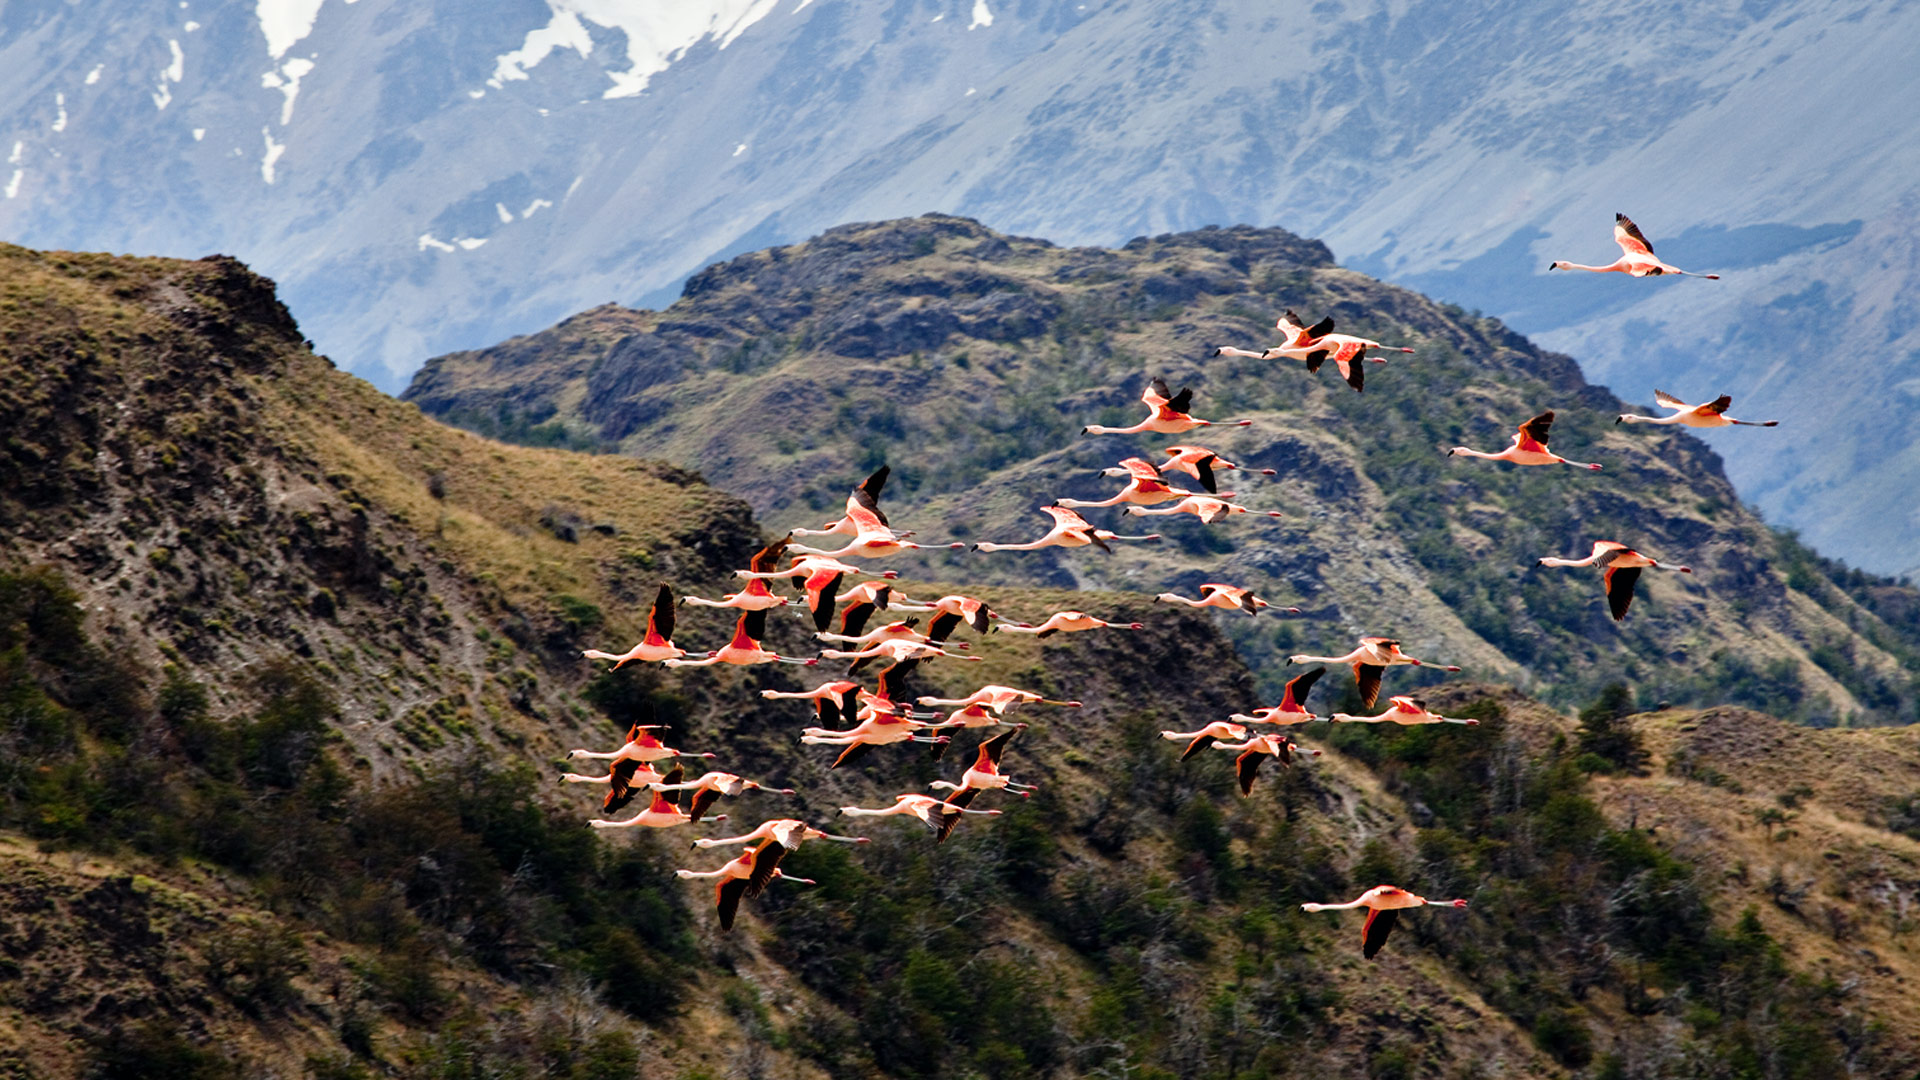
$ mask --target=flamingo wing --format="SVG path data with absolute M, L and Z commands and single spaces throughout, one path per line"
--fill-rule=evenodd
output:
M 751 872 L 746 881 L 745 895 L 749 898 L 755 898 L 763 893 L 767 885 L 773 878 L 781 862 L 789 852 L 789 848 L 779 841 L 770 839 L 757 850 L 753 858 Z
M 1294 678 L 1286 684 L 1281 705 L 1281 712 L 1304 713 L 1306 700 L 1314 684 L 1325 674 L 1326 668 L 1322 667 L 1312 670 Z
M 1236 774 L 1243 797 L 1249 797 L 1263 759 L 1265 755 L 1255 748 L 1250 748 L 1240 754 L 1236 761 Z
M 1333 332 L 1336 325 L 1335 320 L 1330 316 L 1329 315 L 1305 330 L 1305 335 L 1309 340 L 1321 338 Z
M 755 573 L 769 573 L 777 570 L 780 562 L 785 556 L 786 550 L 791 538 L 790 534 L 765 546 L 751 558 L 749 570 Z
M 1190 741 L 1182 753 L 1179 760 L 1184 762 L 1190 758 L 1214 740 L 1214 735 L 1209 732 L 1204 732 Z
M 1614 239 L 1628 256 L 1637 255 L 1654 256 L 1654 250 L 1634 222 L 1623 214 L 1616 213 L 1616 223 L 1614 229 Z
M 978 793 L 977 789 L 963 788 L 955 793 L 945 802 L 954 809 L 938 808 L 939 820 L 935 826 L 937 843 L 943 843 L 951 834 L 965 815 L 959 812 L 967 807 Z
M 603 801 L 603 813 L 611 814 L 625 808 L 633 800 L 636 790 L 631 783 L 640 763 L 637 759 L 623 758 L 614 762 L 610 770 L 609 787 Z
M 1669 394 L 1656 388 L 1654 392 L 1656 403 L 1665 408 L 1676 410 L 1686 410 L 1694 407 Z
M 1310 374 L 1318 372 L 1329 355 L 1329 350 L 1323 349 L 1317 349 L 1307 355 L 1305 362 L 1306 369 Z
M 882 465 L 870 475 L 859 486 L 859 490 L 863 492 L 876 504 L 890 475 L 890 466 Z
M 1605 590 L 1612 618 L 1617 622 L 1624 621 L 1632 602 L 1635 584 L 1641 573 L 1641 567 L 1623 567 L 1607 566 L 1603 577 Z
M 1169 400 L 1167 406 L 1171 411 L 1181 414 L 1189 413 L 1192 403 L 1192 388 L 1182 388 L 1180 392 Z
M 836 769 L 844 765 L 857 761 L 868 754 L 873 749 L 873 744 L 865 742 L 855 742 L 848 745 L 829 767 L 831 769 Z
M 748 887 L 747 879 L 742 878 L 728 878 L 721 881 L 716 889 L 716 906 L 722 931 L 729 931 L 733 926 L 740 902 Z
M 817 631 L 826 631 L 831 624 L 837 591 L 844 576 L 844 572 L 836 572 L 817 589 L 812 588 L 813 581 L 809 581 L 808 602 Z
M 945 642 L 962 621 L 961 616 L 950 612 L 941 612 L 935 616 L 929 627 L 927 634 L 930 641 L 937 642 Z
M 857 533 L 863 536 L 878 535 L 891 540 L 893 535 L 886 517 L 879 509 L 874 497 L 863 488 L 856 487 L 849 495 L 846 505 L 846 513 L 849 520 L 855 527 Z
M 675 607 L 670 587 L 663 582 L 660 586 L 648 618 L 647 641 L 663 645 L 670 642 L 675 624 Z
M 736 639 L 743 637 L 756 647 L 766 632 L 767 608 L 743 613 L 737 626 Z
M 688 809 L 689 822 L 698 822 L 719 797 L 719 793 L 711 788 L 703 788 L 694 793 Z
M 1377 701 L 1381 687 L 1384 670 L 1384 666 L 1365 663 L 1364 661 L 1353 664 L 1358 692 L 1364 706 L 1370 708 L 1374 706 Z
M 1205 491 L 1211 494 L 1218 493 L 1217 482 L 1211 465 L 1218 460 L 1217 455 L 1209 454 L 1193 462 L 1198 474 L 1198 478 Z
M 1698 407 L 1697 411 L 1704 415 L 1723 415 L 1731 404 L 1731 396 L 1723 394 L 1711 402 Z
M 1163 378 L 1156 377 L 1150 381 L 1147 388 L 1143 392 L 1141 400 L 1151 408 L 1157 410 L 1171 401 L 1173 394 Z
M 1276 328 L 1291 334 L 1295 334 L 1305 329 L 1305 325 L 1291 309 L 1285 311 L 1275 324 Z
M 1370 908 L 1362 929 L 1363 945 L 1363 956 L 1368 959 L 1372 959 L 1381 951 L 1397 921 L 1400 913 L 1398 909 L 1376 909 Z
M 1057 526 L 1073 529 L 1091 531 L 1092 527 L 1084 518 L 1071 508 L 1055 504 L 1041 507 L 1042 512 L 1047 514 L 1055 521 Z
M 1344 344 L 1333 358 L 1343 379 L 1357 392 L 1363 392 L 1365 378 L 1364 373 L 1364 349 Z
M 859 637 L 877 608 L 874 602 L 862 602 L 850 605 L 842 610 L 840 634 L 847 637 Z
M 1545 452 L 1549 441 L 1549 433 L 1555 415 L 1553 410 L 1547 410 L 1520 426 L 1514 438 L 1514 444 L 1519 450 L 1535 452 Z
M 1138 480 L 1159 481 L 1160 476 L 1157 468 L 1150 463 L 1136 457 L 1132 457 L 1119 462 L 1120 466 L 1126 469 L 1131 477 Z

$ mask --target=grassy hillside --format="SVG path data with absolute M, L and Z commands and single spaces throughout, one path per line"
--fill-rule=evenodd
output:
M 1919 1062 L 1920 1016 L 1906 994 L 1920 751 L 1906 731 L 1814 731 L 1732 710 L 1630 714 L 1629 697 L 1603 697 L 1580 723 L 1502 685 L 1459 683 L 1435 699 L 1479 728 L 1307 734 L 1325 754 L 1236 795 L 1226 753 L 1182 763 L 1160 735 L 1261 702 L 1257 678 L 1211 618 L 1154 606 L 1142 593 L 990 582 L 979 591 L 1006 614 L 1031 618 L 1071 605 L 1147 627 L 1046 640 L 963 633 L 984 661 L 929 664 L 916 688 L 960 692 L 990 678 L 1085 700 L 1080 711 L 1028 711 L 1009 768 L 1039 791 L 936 847 L 916 822 L 874 821 L 871 845 L 805 847 L 790 866 L 820 885 L 774 889 L 721 935 L 706 890 L 669 873 L 719 863 L 685 842 L 788 813 L 830 825 L 838 805 L 874 805 L 958 771 L 972 737 L 939 764 L 903 747 L 829 773 L 830 752 L 794 743 L 806 710 L 762 701 L 759 689 L 809 684 L 818 673 L 783 669 L 594 672 L 576 649 L 632 641 L 657 582 L 715 595 L 762 537 L 745 504 L 668 465 L 495 443 L 426 419 L 312 357 L 266 283 L 231 261 L 136 260 L 0 249 L 0 389 L 11 426 L 0 456 L 0 1076 L 411 1077 L 1530 1076 L 1910 1076 Z M 628 722 L 667 719 L 676 744 L 723 753 L 722 766 L 802 792 L 730 801 L 728 822 L 638 836 L 585 829 L 593 796 L 550 781 L 567 747 L 612 747 Z M 1472 907 L 1412 916 L 1377 962 L 1358 959 L 1356 918 L 1298 912 L 1386 879 Z M 732 620 L 684 608 L 677 638 L 690 648 L 718 645 Z M 1898 602 L 1805 557 L 1835 603 Z M 810 644 L 799 618 L 778 612 L 768 636 L 786 652 Z M 897 519 L 932 534 L 943 521 L 934 502 L 903 501 Z M 917 452 L 909 441 L 887 451 L 905 472 Z
M 1912 722 L 1920 659 L 1920 593 L 1824 562 L 1766 526 L 1739 502 L 1714 453 L 1686 433 L 1612 424 L 1628 404 L 1583 381 L 1576 366 L 1487 320 L 1335 266 L 1324 246 L 1274 229 L 1230 228 L 1134 240 L 1119 250 L 1057 248 L 1041 240 L 1003 236 L 965 219 L 934 216 L 833 229 L 805 243 L 744 255 L 696 274 L 677 303 L 661 313 L 597 307 L 542 333 L 429 362 L 405 396 L 434 416 L 505 439 L 620 450 L 673 461 L 744 497 L 772 524 L 818 526 L 866 471 L 884 460 L 896 466 L 890 504 L 963 540 L 1037 535 L 1035 508 L 1057 496 L 1099 499 L 1119 489 L 1095 470 L 1175 442 L 1203 442 L 1243 465 L 1277 469 L 1278 482 L 1229 473 L 1222 485 L 1288 517 L 1215 526 L 1092 510 L 1096 522 L 1152 523 L 1172 541 L 1093 560 L 1070 554 L 940 556 L 926 572 L 1003 581 L 1149 590 L 1227 579 L 1308 611 L 1297 621 L 1221 619 L 1272 694 L 1287 673 L 1275 662 L 1294 650 L 1342 652 L 1358 633 L 1385 633 L 1568 706 L 1621 679 L 1633 684 L 1642 704 L 1734 702 L 1818 724 Z M 1265 346 L 1276 314 L 1287 308 L 1419 353 L 1371 366 L 1364 395 L 1295 363 L 1212 358 L 1214 345 Z M 1691 578 L 1648 574 L 1633 619 L 1618 628 L 1608 620 L 1596 574 L 1535 568 L 1541 555 L 1584 555 L 1595 538 L 1614 538 L 1697 569 Z M 1139 390 L 1154 375 L 1195 389 L 1198 417 L 1255 419 L 1252 428 L 1144 438 L 1080 436 L 1084 424 L 1129 425 L 1140 417 Z M 1520 421 L 1555 408 L 1554 447 L 1605 472 L 1523 468 L 1443 456 L 1452 445 L 1499 450 Z M 1738 387 L 1664 387 L 1701 400 Z

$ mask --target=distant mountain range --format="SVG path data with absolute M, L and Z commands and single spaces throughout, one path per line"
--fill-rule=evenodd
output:
M 40 246 L 242 255 L 277 278 L 318 346 L 390 391 L 430 355 L 486 345 L 606 301 L 661 307 L 703 265 L 847 222 L 947 210 L 1070 245 L 1245 221 L 1322 237 L 1348 265 L 1492 315 L 1581 361 L 1588 377 L 1644 402 L 1656 386 L 1695 399 L 1730 392 L 1742 410 L 1782 418 L 1778 437 L 1728 463 L 1741 495 L 1827 553 L 1884 573 L 1920 567 L 1920 349 L 1919 132 L 1911 122 L 1909 59 L 1920 45 L 1920 7 L 1901 3 L 1547 4 L 1464 13 L 1456 5 L 1173 0 L 1062 5 L 1004 0 L 926 0 L 877 8 L 835 0 L 476 0 L 453 13 L 395 0 L 200 0 L 148 7 L 45 1 L 0 7 L 0 235 Z M 1670 260 L 1724 271 L 1722 282 L 1621 280 L 1544 272 L 1549 258 L 1606 262 L 1613 212 L 1631 213 Z

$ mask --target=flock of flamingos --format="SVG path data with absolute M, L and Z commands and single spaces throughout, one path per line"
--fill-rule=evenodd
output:
M 1025 706 L 1079 707 L 1013 687 L 988 685 L 963 698 L 908 697 L 903 680 L 919 664 L 933 660 L 978 661 L 952 635 L 959 630 L 1053 635 L 1107 629 L 1140 630 L 1142 623 L 1110 623 L 1079 611 L 1057 611 L 1036 625 L 1005 618 L 979 600 L 959 593 L 918 601 L 893 588 L 897 573 L 842 560 L 875 559 L 920 548 L 964 548 L 966 544 L 919 544 L 891 526 L 878 504 L 889 471 L 884 466 L 848 495 L 845 516 L 818 530 L 797 529 L 754 555 L 740 591 L 716 601 L 684 595 L 679 603 L 741 611 L 731 642 L 696 658 L 672 642 L 677 604 L 668 585 L 660 586 L 643 641 L 619 655 L 588 649 L 583 656 L 620 666 L 637 660 L 677 667 L 779 663 L 816 667 L 822 659 L 851 661 L 846 675 L 800 692 L 762 691 L 763 698 L 812 701 L 819 724 L 803 730 L 802 743 L 841 748 L 831 768 L 859 759 L 879 745 L 924 743 L 939 760 L 959 728 L 999 729 L 981 740 L 958 783 L 934 781 L 938 795 L 909 792 L 882 808 L 842 807 L 853 818 L 912 815 L 944 842 L 967 815 L 999 815 L 972 805 L 981 792 L 1031 793 L 1004 771 L 1005 751 L 1025 726 L 1008 715 Z M 1217 474 L 1240 468 L 1201 445 L 1165 447 L 1163 462 L 1130 457 L 1103 473 L 1127 482 L 1114 497 L 1093 502 L 1062 499 L 1041 508 L 1053 525 L 1042 537 L 1025 543 L 977 543 L 975 551 L 1024 551 L 1156 541 L 1159 535 L 1123 535 L 1093 526 L 1077 510 L 1121 506 L 1132 516 L 1191 514 L 1210 525 L 1237 514 L 1281 515 L 1232 502 L 1236 492 L 1218 490 Z M 771 789 L 731 773 L 710 770 L 692 781 L 672 758 L 715 758 L 666 747 L 650 725 L 635 725 L 623 746 L 604 754 L 575 749 L 568 757 L 608 760 L 607 775 L 561 774 L 562 782 L 605 784 L 603 814 L 614 814 L 646 792 L 646 809 L 625 820 L 593 819 L 594 828 L 664 828 L 727 817 L 708 813 L 719 797 Z M 1411 696 L 1394 696 L 1379 715 L 1313 715 L 1305 702 L 1325 667 L 1291 679 L 1279 704 L 1163 737 L 1183 743 L 1182 761 L 1207 748 L 1237 752 L 1236 773 L 1242 797 L 1250 794 L 1262 761 L 1321 753 L 1300 748 L 1285 733 L 1289 725 L 1324 722 L 1473 725 L 1476 720 L 1442 717 Z M 716 880 L 719 925 L 731 930 L 741 899 L 756 897 L 775 879 L 814 884 L 782 872 L 781 860 L 808 840 L 863 844 L 867 838 L 835 835 L 796 819 L 779 818 L 736 836 L 696 839 L 693 848 L 748 844 L 743 854 L 712 871 L 678 870 L 679 877 Z M 1262 351 L 1221 347 L 1214 355 L 1303 362 L 1310 374 L 1330 361 L 1355 391 L 1362 391 L 1370 351 L 1414 351 L 1336 332 L 1330 317 L 1308 327 L 1289 310 L 1276 323 L 1285 340 Z M 1614 540 L 1596 540 L 1585 559 L 1541 558 L 1539 566 L 1599 568 L 1613 620 L 1625 619 L 1642 569 L 1691 570 L 1660 562 Z M 1425 906 L 1465 908 L 1466 900 L 1436 901 L 1381 884 L 1346 903 L 1303 903 L 1306 912 L 1367 908 L 1361 948 L 1369 960 L 1383 947 L 1401 910 Z M 1130 428 L 1085 427 L 1084 434 L 1182 434 L 1210 426 L 1249 426 L 1250 420 L 1215 422 L 1191 416 L 1192 394 L 1154 378 L 1141 397 L 1150 414 Z M 1366 636 L 1345 656 L 1292 655 L 1288 662 L 1350 665 L 1364 706 L 1375 707 L 1387 667 L 1437 666 L 1407 655 L 1396 640 Z M 1551 409 L 1521 424 L 1510 446 L 1492 454 L 1458 446 L 1447 453 L 1523 466 L 1568 465 L 1599 471 L 1601 464 L 1569 461 L 1550 451 Z M 782 656 L 761 646 L 769 610 L 804 602 L 820 640 L 836 645 L 808 658 Z M 1614 235 L 1624 255 L 1607 267 L 1556 262 L 1550 267 L 1649 276 L 1687 273 L 1658 260 L 1634 223 L 1617 214 Z M 1695 406 L 1656 390 L 1667 417 L 1621 415 L 1616 422 L 1712 427 L 1755 423 L 1726 417 L 1729 396 Z M 1198 599 L 1164 592 L 1160 602 L 1258 613 L 1271 605 L 1245 587 L 1209 582 Z M 833 550 L 795 544 L 794 536 L 849 538 Z M 850 678 L 872 663 L 884 661 L 871 690 Z M 772 581 L 795 585 L 804 598 L 788 599 L 772 592 Z M 1204 491 L 1192 491 L 1166 482 L 1173 472 L 1191 477 Z M 868 630 L 880 611 L 888 621 Z

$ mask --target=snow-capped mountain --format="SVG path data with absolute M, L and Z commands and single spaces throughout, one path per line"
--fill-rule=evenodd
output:
M 1744 495 L 1827 552 L 1884 572 L 1920 568 L 1920 244 L 1920 136 L 1910 58 L 1920 44 L 1920 5 L 1880 2 L 1553 3 L 1466 8 L 1436 1 L 922 0 L 882 5 L 823 0 L 204 0 L 143 5 L 11 0 L 0 17 L 0 237 L 38 246 L 243 256 L 278 279 L 307 332 L 342 364 L 393 390 L 428 356 L 539 328 L 592 303 L 669 301 L 687 273 L 728 254 L 799 239 L 837 222 L 947 210 L 1063 243 L 1103 243 L 1210 223 L 1268 223 L 1324 238 L 1348 264 L 1494 315 L 1572 355 L 1629 400 L 1649 401 L 1655 385 L 1695 401 L 1730 392 L 1741 415 L 1782 419 L 1779 430 L 1709 433 Z M 1546 273 L 1549 259 L 1610 262 L 1614 212 L 1631 213 L 1670 262 L 1724 272 L 1720 282 Z

